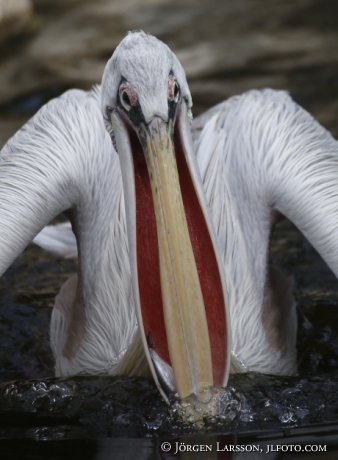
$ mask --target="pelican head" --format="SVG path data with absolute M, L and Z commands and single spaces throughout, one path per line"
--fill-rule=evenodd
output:
M 199 393 L 211 386 L 226 386 L 229 369 L 229 326 L 224 278 L 211 222 L 193 151 L 190 130 L 192 100 L 183 68 L 169 48 L 157 39 L 142 32 L 130 33 L 120 44 L 106 66 L 102 82 L 102 114 L 120 159 L 126 207 L 126 217 L 134 300 L 146 354 L 155 380 L 163 394 L 166 389 L 175 389 L 182 398 Z

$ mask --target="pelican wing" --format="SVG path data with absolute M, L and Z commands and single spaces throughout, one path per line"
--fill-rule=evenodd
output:
M 211 163 L 222 157 L 220 166 L 236 207 L 245 238 L 251 241 L 251 258 L 256 258 L 257 244 L 261 239 L 261 231 L 266 227 L 270 230 L 270 214 L 272 209 L 277 210 L 294 222 L 315 247 L 338 277 L 338 255 L 335 241 L 338 235 L 338 145 L 336 140 L 308 113 L 294 102 L 285 92 L 269 90 L 251 91 L 235 97 L 215 107 L 195 122 L 194 130 L 198 145 L 197 155 L 201 171 L 205 182 L 212 169 Z M 212 130 L 213 140 L 207 152 L 200 147 L 205 147 L 206 136 L 210 136 Z M 211 151 L 217 152 L 216 146 L 221 151 L 212 158 Z M 211 191 L 207 191 L 210 201 Z M 212 212 L 217 215 L 217 208 Z M 261 265 L 259 259 L 257 265 Z
M 74 89 L 47 104 L 7 143 L 1 152 L 0 163 L 0 273 L 4 272 L 12 262 L 35 236 L 60 212 L 67 211 L 76 237 L 79 255 L 79 274 L 67 282 L 57 297 L 51 324 L 51 341 L 56 359 L 56 375 L 66 375 L 82 372 L 110 372 L 118 361 L 117 356 L 122 355 L 134 336 L 136 325 L 131 297 L 128 253 L 125 230 L 125 220 L 119 161 L 103 122 L 100 110 L 100 89 L 88 93 Z M 65 244 L 71 245 L 68 232 Z M 55 237 L 53 241 L 44 244 L 55 245 Z
M 239 362 L 246 368 L 263 372 L 292 373 L 295 369 L 296 318 L 293 299 L 290 293 L 290 280 L 285 280 L 277 270 L 270 271 L 268 265 L 268 250 L 270 234 L 278 212 L 293 221 L 318 251 L 338 277 L 338 253 L 336 245 L 338 234 L 338 142 L 308 113 L 296 104 L 285 92 L 268 90 L 251 91 L 220 104 L 194 121 L 193 134 L 199 166 L 225 266 L 227 277 L 232 336 L 233 370 Z
M 78 234 L 88 232 L 91 226 L 95 226 L 97 233 L 102 227 L 102 234 L 108 233 L 106 229 L 114 212 L 121 187 L 118 159 L 102 121 L 100 112 L 98 91 L 89 93 L 73 90 L 47 104 L 9 141 L 1 151 L 0 166 L 0 273 L 4 272 L 16 257 L 53 217 L 65 210 L 73 210 L 77 217 L 74 223 L 80 226 Z M 96 233 L 99 239 L 96 243 L 100 246 L 100 235 Z M 96 259 L 103 255 L 98 253 Z
M 33 240 L 33 242 L 41 247 L 46 250 L 54 254 L 67 258 L 77 258 L 78 256 L 77 245 L 75 236 L 72 230 L 71 224 L 70 222 L 66 222 L 61 224 L 55 225 L 49 225 L 44 228 Z

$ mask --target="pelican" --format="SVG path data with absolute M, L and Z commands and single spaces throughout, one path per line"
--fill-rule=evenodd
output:
M 221 103 L 193 121 L 191 97 L 183 68 L 176 57 L 164 43 L 143 32 L 133 32 L 125 37 L 107 63 L 101 85 L 88 92 L 71 90 L 44 106 L 3 148 L 0 159 L 0 269 L 1 275 L 32 240 L 61 254 L 78 253 L 78 272 L 63 285 L 55 301 L 51 322 L 51 345 L 55 358 L 55 375 L 98 374 L 152 375 L 164 398 L 173 390 L 182 398 L 214 386 L 226 386 L 229 373 L 251 371 L 287 375 L 296 373 L 296 316 L 291 281 L 268 262 L 269 242 L 274 225 L 283 215 L 292 220 L 318 251 L 334 272 L 338 276 L 338 145 L 330 134 L 284 92 L 270 90 L 250 91 Z M 76 249 L 66 227 L 42 229 L 62 211 L 68 215 Z

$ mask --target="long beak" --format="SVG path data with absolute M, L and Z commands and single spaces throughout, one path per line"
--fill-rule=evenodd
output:
M 168 373 L 170 382 L 167 387 L 175 389 L 183 399 L 193 393 L 197 395 L 211 385 L 226 385 L 229 371 L 229 324 L 225 296 L 225 285 L 216 243 L 189 137 L 187 111 L 184 103 L 180 108 L 175 125 L 170 120 L 167 124 L 156 116 L 150 124 L 139 126 L 138 137 L 127 121 L 117 114 L 113 116 L 114 131 L 119 151 L 125 196 L 127 228 L 135 302 L 146 354 L 154 377 L 164 397 L 163 387 L 168 379 L 164 374 Z
M 173 142 L 173 128 L 172 121 L 165 123 L 160 118 L 155 118 L 148 126 L 143 128 L 140 137 L 144 152 L 149 176 L 156 219 L 159 255 L 160 278 L 165 326 L 167 335 L 169 354 L 174 376 L 177 391 L 181 397 L 185 397 L 193 393 L 197 394 L 213 385 L 211 350 L 204 301 L 188 228 L 182 197 Z

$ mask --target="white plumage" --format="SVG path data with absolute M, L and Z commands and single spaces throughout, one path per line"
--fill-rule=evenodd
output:
M 61 224 L 46 226 L 43 231 L 38 234 L 33 240 L 34 244 L 35 243 L 44 249 L 56 255 L 59 255 L 65 258 L 73 259 L 77 259 L 78 255 L 76 240 L 75 236 L 72 230 L 70 222 L 61 223 Z
M 268 263 L 269 239 L 276 215 L 280 213 L 291 219 L 310 241 L 338 276 L 338 254 L 336 249 L 338 208 L 338 144 L 327 131 L 285 93 L 268 89 L 261 91 L 251 91 L 220 104 L 193 121 L 192 130 L 197 161 L 217 238 L 218 247 L 225 270 L 226 291 L 231 323 L 231 367 L 234 372 L 253 371 L 281 374 L 296 373 L 296 318 L 291 282 Z M 73 90 L 48 103 L 8 142 L 1 152 L 0 169 L 0 273 L 4 272 L 14 259 L 54 216 L 67 209 L 77 236 L 80 272 L 64 285 L 56 300 L 51 323 L 51 342 L 56 361 L 56 375 L 70 375 L 80 373 L 150 373 L 144 357 L 134 309 L 123 193 L 119 160 L 103 122 L 101 112 L 101 87 L 88 92 Z M 56 231 L 47 226 L 33 241 L 50 250 L 69 257 L 78 254 L 68 228 L 63 226 Z M 78 349 L 73 357 L 62 352 L 70 322 L 74 326 Z M 85 317 L 73 315 L 72 306 L 75 301 L 85 306 Z M 132 55 L 132 41 L 144 37 L 143 33 L 130 36 L 127 48 Z M 146 113 L 151 114 L 152 106 L 148 99 Z M 124 71 L 138 71 L 136 66 Z

